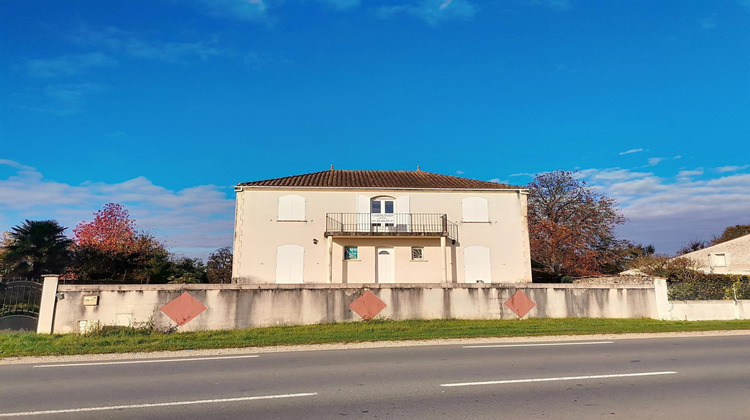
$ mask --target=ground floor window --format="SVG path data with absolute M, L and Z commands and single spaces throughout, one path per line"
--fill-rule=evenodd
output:
M 347 260 L 357 260 L 358 258 L 358 247 L 356 246 L 345 246 L 344 249 L 344 259 Z
M 411 247 L 411 260 L 416 261 L 424 261 L 424 248 L 422 247 Z

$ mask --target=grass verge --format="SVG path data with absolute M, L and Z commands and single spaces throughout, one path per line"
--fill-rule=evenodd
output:
M 365 322 L 340 323 L 305 326 L 285 326 L 237 330 L 166 333 L 147 328 L 103 329 L 86 334 L 63 334 L 39 335 L 32 333 L 0 333 L 0 357 L 139 352 L 196 349 L 209 349 L 333 343 L 416 340 L 450 338 L 507 337 L 559 335 L 646 333 L 750 329 L 750 320 L 716 321 L 662 321 L 647 319 L 612 319 L 567 318 L 563 319 L 493 320 L 419 320 L 399 321 L 377 320 Z

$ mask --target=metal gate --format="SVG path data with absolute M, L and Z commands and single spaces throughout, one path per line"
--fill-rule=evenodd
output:
M 0 282 L 0 330 L 21 330 L 36 331 L 38 321 L 42 290 L 42 283 L 33 281 L 21 280 L 23 281 Z

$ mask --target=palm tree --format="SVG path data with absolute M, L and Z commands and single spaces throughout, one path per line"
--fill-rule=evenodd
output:
M 69 250 L 72 241 L 64 235 L 65 227 L 59 225 L 57 221 L 52 220 L 38 221 L 25 220 L 22 225 L 13 227 L 9 233 L 9 240 L 5 247 L 5 252 L 3 256 L 3 261 L 10 270 L 11 275 L 38 278 L 43 274 L 59 274 L 63 272 L 69 263 L 70 259 Z

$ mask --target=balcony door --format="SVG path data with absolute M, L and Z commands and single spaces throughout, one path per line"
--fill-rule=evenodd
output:
M 371 227 L 371 231 L 376 232 L 384 232 L 393 230 L 395 225 L 395 199 L 388 197 L 379 197 L 371 199 L 371 210 L 370 215 Z

